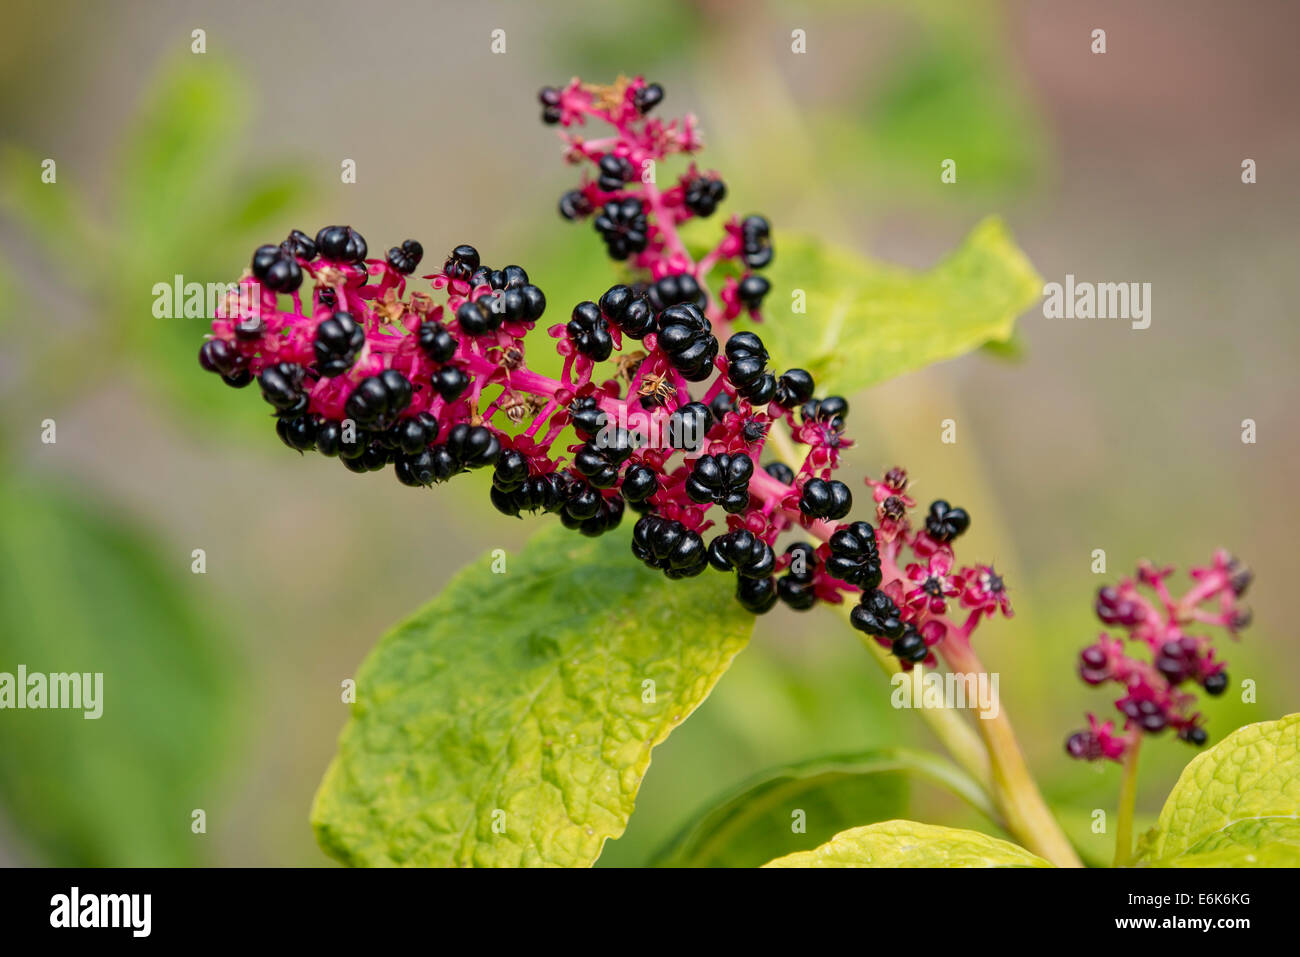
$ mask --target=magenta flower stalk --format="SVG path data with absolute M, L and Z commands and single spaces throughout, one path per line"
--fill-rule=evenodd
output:
M 547 309 L 546 297 L 518 264 L 492 269 L 469 244 L 458 246 L 414 288 L 424 248 L 412 239 L 370 258 L 365 238 L 349 226 L 327 226 L 312 237 L 295 229 L 283 242 L 260 247 L 200 353 L 200 363 L 235 388 L 257 381 L 285 445 L 337 458 L 352 472 L 392 470 L 406 486 L 427 487 L 473 469 L 492 468 L 491 503 L 504 514 L 553 513 L 566 526 L 593 537 L 619 526 L 627 509 L 638 513 L 630 545 L 636 558 L 676 579 L 715 570 L 734 573 L 737 601 L 756 614 L 782 601 L 800 612 L 820 603 L 848 606 L 850 623 L 905 670 L 943 658 L 955 672 L 983 671 L 969 640 L 983 619 L 1012 613 L 1005 582 L 989 565 L 958 566 L 952 544 L 970 527 L 968 512 L 938 499 L 915 524 L 907 474 L 897 467 L 867 482 L 871 514 L 851 520 L 854 492 L 838 478 L 850 405 L 842 396 L 817 396 L 814 378 L 803 369 L 772 370 L 760 336 L 731 328 L 742 317 L 759 323 L 770 283 L 758 273 L 775 256 L 771 227 L 762 216 L 730 217 L 710 250 L 696 260 L 680 237 L 683 222 L 712 216 L 728 191 L 719 176 L 691 164 L 672 185 L 660 190 L 656 170 L 669 156 L 695 154 L 702 144 L 693 117 L 664 123 L 650 115 L 664 92 L 639 78 L 601 87 L 580 83 L 540 91 L 544 122 L 562 126 L 568 161 L 585 167 L 582 182 L 559 199 L 562 217 L 592 223 L 613 259 L 625 262 L 631 274 L 546 329 L 563 361 L 558 379 L 529 369 L 526 339 Z M 1078 861 L 1036 790 L 1002 710 L 997 719 L 977 722 L 990 756 L 969 753 L 975 736 L 952 715 L 926 715 L 932 726 L 997 798 L 1009 827 L 1034 849 L 1063 865 Z M 772 431 L 784 431 L 785 460 L 762 461 Z M 577 134 L 589 120 L 610 128 L 596 139 Z M 777 539 L 789 532 L 797 538 L 778 552 Z
M 1208 566 L 1191 568 L 1192 586 L 1178 598 L 1170 592 L 1167 581 L 1174 571 L 1172 567 L 1157 568 L 1146 561 L 1138 566 L 1137 576 L 1100 589 L 1095 606 L 1098 617 L 1106 625 L 1123 630 L 1129 643 L 1148 650 L 1150 661 L 1129 656 L 1125 641 L 1101 632 L 1097 642 L 1080 652 L 1079 676 L 1089 685 L 1117 684 L 1123 692 L 1114 704 L 1124 720 L 1120 732 L 1113 721 L 1102 721 L 1088 714 L 1089 728 L 1073 733 L 1066 742 L 1067 752 L 1077 759 L 1122 761 L 1143 735 L 1156 735 L 1170 728 L 1178 738 L 1199 747 L 1208 741 L 1200 713 L 1195 711 L 1196 696 L 1185 689 L 1198 685 L 1211 695 L 1222 695 L 1228 684 L 1225 662 L 1218 660 L 1211 637 L 1189 633 L 1200 628 L 1222 628 L 1235 640 L 1251 619 L 1250 611 L 1237 603 L 1253 579 L 1250 571 L 1221 549 Z

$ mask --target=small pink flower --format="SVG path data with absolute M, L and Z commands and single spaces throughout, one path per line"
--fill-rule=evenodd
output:
M 952 564 L 951 554 L 940 552 L 930 556 L 927 564 L 912 563 L 907 566 L 907 576 L 915 585 L 904 597 L 905 603 L 916 612 L 928 611 L 936 615 L 942 615 L 947 609 L 947 599 L 957 597 L 960 593 L 957 583 L 950 575 Z
M 1013 617 L 1014 613 L 1011 606 L 1003 577 L 995 572 L 990 565 L 979 565 L 972 568 L 963 568 L 956 578 L 961 590 L 961 602 L 964 607 L 978 611 L 992 618 L 999 610 L 1005 618 Z

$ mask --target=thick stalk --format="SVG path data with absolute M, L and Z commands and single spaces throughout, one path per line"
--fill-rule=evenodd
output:
M 1124 759 L 1116 827 L 1116 847 L 1113 866 L 1118 867 L 1127 865 L 1132 858 L 1133 836 L 1133 821 L 1135 810 L 1137 786 L 1137 769 L 1141 740 L 1141 735 L 1135 735 L 1131 741 Z
M 978 736 L 957 710 L 950 708 L 917 708 L 922 719 L 960 767 L 967 771 L 983 790 L 992 797 L 994 793 L 989 757 Z M 898 660 L 870 636 L 854 629 L 854 633 L 884 672 L 890 676 L 902 672 Z M 850 601 L 834 606 L 847 623 L 853 605 Z
M 1003 814 L 1009 831 L 1028 849 L 1061 867 L 1081 867 L 1082 863 L 1045 802 L 1029 771 L 1004 706 L 1000 703 L 995 717 L 977 719 L 976 725 L 985 744 L 991 764 L 994 798 Z M 987 672 L 966 639 L 959 638 L 943 642 L 942 651 L 952 671 L 973 675 Z

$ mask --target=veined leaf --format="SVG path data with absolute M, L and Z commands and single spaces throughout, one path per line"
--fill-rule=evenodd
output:
M 1012 843 L 973 831 L 929 825 L 911 821 L 893 820 L 856 828 L 841 833 L 813 851 L 798 852 L 769 862 L 766 867 L 1052 867 L 1049 862 Z
M 1191 761 L 1180 775 L 1153 829 L 1142 839 L 1140 862 L 1160 866 L 1300 866 L 1300 713 L 1274 721 L 1246 725 Z
M 773 358 L 773 368 L 801 367 L 814 374 L 820 392 L 851 393 L 896 376 L 986 345 L 1011 340 L 1016 317 L 1039 298 L 1043 282 L 1000 220 L 991 218 L 981 221 L 952 255 L 926 272 L 917 272 L 876 263 L 849 249 L 778 231 L 774 239 L 778 254 L 765 274 L 773 286 L 766 300 L 764 324 L 741 324 L 759 333 Z M 796 290 L 806 296 L 806 314 L 788 314 Z
M 830 839 L 850 821 L 890 819 L 905 811 L 910 777 L 915 776 L 939 782 L 987 813 L 992 810 L 973 781 L 964 780 L 956 768 L 939 756 L 906 749 L 884 749 L 851 755 L 825 757 L 765 771 L 735 790 L 732 795 L 692 821 L 651 863 L 660 866 L 695 867 L 756 867 L 778 856 L 814 847 Z M 796 821 L 804 826 L 795 831 Z
M 732 599 L 730 580 L 714 573 L 675 583 L 640 564 L 630 552 L 628 527 L 593 541 L 556 527 L 535 537 L 521 553 L 508 558 L 505 574 L 494 574 L 490 556 L 461 572 L 434 601 L 384 637 L 359 671 L 353 715 L 315 801 L 312 820 L 322 848 L 345 863 L 360 865 L 588 866 L 596 860 L 605 841 L 623 833 L 654 748 L 703 701 L 752 632 L 753 618 Z
M 68 497 L 51 488 L 0 481 L 0 670 L 12 676 L 22 664 L 29 674 L 101 674 L 98 718 L 86 719 L 83 709 L 5 710 L 0 762 L 0 800 L 23 827 L 20 836 L 57 866 L 189 866 L 210 861 L 210 838 L 191 832 L 193 809 L 211 811 L 222 796 L 218 774 L 239 718 L 231 662 L 180 578 L 188 574 L 189 552 L 172 555 L 173 572 L 133 530 L 105 517 L 111 510 L 80 492 Z

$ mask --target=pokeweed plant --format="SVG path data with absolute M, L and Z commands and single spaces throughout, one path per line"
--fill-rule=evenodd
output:
M 971 641 L 981 623 L 1013 613 L 1005 580 L 990 564 L 957 562 L 955 544 L 972 522 L 964 509 L 936 499 L 919 519 L 903 468 L 864 480 L 870 504 L 854 515 L 854 485 L 837 477 L 848 438 L 849 401 L 836 394 L 1009 335 L 1016 314 L 1034 299 L 1038 279 L 997 222 L 984 223 L 950 260 L 921 276 L 873 267 L 847 252 L 796 237 L 794 271 L 776 276 L 774 231 L 762 215 L 731 216 L 701 245 L 701 226 L 728 196 L 724 180 L 692 162 L 670 186 L 659 188 L 658 165 L 701 148 L 695 119 L 659 120 L 660 85 L 622 78 L 607 87 L 574 82 L 541 91 L 542 121 L 562 128 L 566 159 L 587 171 L 558 204 L 565 220 L 588 222 L 627 273 L 546 329 L 562 362 L 554 378 L 529 367 L 528 335 L 547 312 L 546 296 L 520 265 L 488 266 L 471 244 L 456 246 L 423 290 L 413 288 L 425 251 L 411 238 L 372 258 L 364 237 L 346 225 L 260 247 L 200 353 L 200 363 L 235 388 L 257 383 L 286 445 L 338 458 L 351 472 L 391 470 L 405 486 L 428 487 L 474 469 L 491 470 L 491 503 L 504 514 L 550 513 L 585 539 L 543 531 L 503 570 L 486 560 L 460 573 L 436 599 L 385 637 L 360 671 L 353 713 L 311 815 L 321 847 L 345 863 L 389 865 L 589 865 L 624 830 L 653 748 L 700 704 L 747 640 L 754 618 L 781 602 L 800 612 L 822 604 L 839 610 L 889 673 L 940 668 L 970 677 L 984 672 Z M 904 769 L 948 786 L 1023 844 L 915 822 L 874 821 L 774 864 L 1079 864 L 1030 776 L 1003 708 L 971 724 L 951 706 L 920 710 L 955 761 L 909 752 L 878 753 L 794 776 L 807 791 L 826 779 Z M 1102 598 L 1206 687 L 1221 672 L 1198 641 L 1183 649 L 1176 626 L 1196 620 L 1195 601 L 1222 594 L 1240 572 L 1216 560 L 1213 575 L 1149 625 L 1127 586 Z M 1158 693 L 1147 670 L 1126 669 L 1106 644 L 1105 676 L 1133 684 L 1121 705 L 1129 735 L 1157 729 L 1145 702 L 1152 701 L 1191 744 L 1206 743 L 1164 667 Z M 660 860 L 688 864 L 767 785 L 760 781 L 717 814 L 702 816 Z M 811 290 L 823 315 L 764 323 L 764 303 L 774 288 Z M 1174 814 L 1153 852 L 1201 853 L 1184 818 Z M 1080 756 L 1120 756 L 1112 730 L 1096 726 L 1069 745 Z M 1294 772 L 1295 721 L 1249 732 L 1287 738 Z M 588 120 L 609 128 L 588 138 Z M 1229 850 L 1219 828 L 1214 853 Z

